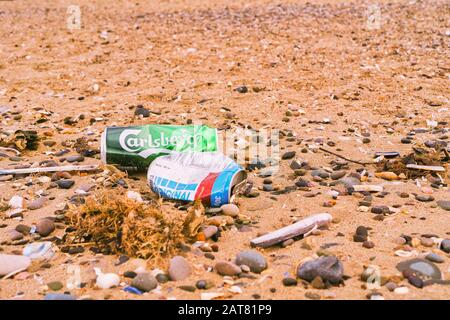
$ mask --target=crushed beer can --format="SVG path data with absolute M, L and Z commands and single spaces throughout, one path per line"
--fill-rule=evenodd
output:
M 239 189 L 245 185 L 246 178 L 246 174 L 245 170 L 231 159 L 218 152 L 172 152 L 170 155 L 160 156 L 151 163 L 148 169 L 147 179 L 152 190 L 160 195 L 164 198 L 187 201 L 193 201 L 199 199 L 207 206 L 212 207 L 219 207 L 224 204 L 232 202 L 232 197 Z
M 104 163 L 118 165 L 121 169 L 130 170 L 146 170 L 155 159 L 163 155 L 167 155 L 173 152 L 177 153 L 184 152 L 210 152 L 218 150 L 218 141 L 217 130 L 204 125 L 188 125 L 184 126 L 172 125 L 145 125 L 143 126 L 115 127 L 107 127 L 102 135 L 101 142 L 101 158 Z

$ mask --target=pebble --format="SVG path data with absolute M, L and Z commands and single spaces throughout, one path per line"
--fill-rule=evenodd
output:
M 331 173 L 330 175 L 331 179 L 336 180 L 340 179 L 345 176 L 346 172 L 346 171 L 341 170 L 343 171 L 336 171 Z
M 310 282 L 319 275 L 323 281 L 328 281 L 333 284 L 339 284 L 343 279 L 343 264 L 337 257 L 333 256 L 324 256 L 317 259 L 310 261 L 305 262 L 297 267 L 297 276 L 300 278 Z
M 365 248 L 370 249 L 374 248 L 375 244 L 371 241 L 364 241 L 362 246 Z
M 20 240 L 24 238 L 24 235 L 16 230 L 11 230 L 9 233 L 10 240 L 13 241 Z
M 381 214 L 390 213 L 390 210 L 388 206 L 380 205 L 382 206 L 374 206 L 371 208 L 371 212 L 377 214 Z
M 15 230 L 20 233 L 24 235 L 28 235 L 30 233 L 31 229 L 32 228 L 28 226 L 23 224 L 20 224 L 16 226 Z
M 430 202 L 434 200 L 434 197 L 430 195 L 417 195 L 415 196 L 416 200 L 417 200 L 421 202 Z
M 29 203 L 28 202 L 27 208 L 30 210 L 34 210 L 39 209 L 43 207 L 47 200 L 47 198 L 43 197 L 41 197 L 34 200 Z
M 60 189 L 69 189 L 74 185 L 75 181 L 70 179 L 64 179 L 56 181 L 56 183 Z
M 239 213 L 239 208 L 234 204 L 224 204 L 226 205 L 222 205 L 221 207 L 223 215 L 233 217 L 237 217 Z
M 137 275 L 137 273 L 133 271 L 125 271 L 123 274 L 124 277 L 127 278 L 135 278 Z
M 408 288 L 403 286 L 404 287 L 398 287 L 394 289 L 394 293 L 399 294 L 407 294 L 409 293 L 409 289 Z
M 138 116 L 142 115 L 145 119 L 146 118 L 150 116 L 150 111 L 142 106 L 143 105 L 138 105 L 135 110 L 135 112 L 134 114 Z
M 132 281 L 131 285 L 136 288 L 144 292 L 148 292 L 154 289 L 158 286 L 158 283 L 155 277 L 149 273 L 145 272 L 146 273 L 139 273 Z
M 284 286 L 296 286 L 298 282 L 297 281 L 296 279 L 289 277 L 287 277 L 283 279 L 282 282 Z
M 170 278 L 174 281 L 178 281 L 183 280 L 191 275 L 191 268 L 188 262 L 184 257 L 180 256 L 174 256 L 170 261 L 169 269 L 168 271 Z
M 440 247 L 442 251 L 447 252 L 445 253 L 450 253 L 450 239 L 444 239 L 441 243 Z
M 430 247 L 434 246 L 434 242 L 433 239 L 429 238 L 422 237 L 420 240 L 421 244 L 426 247 Z
M 0 276 L 4 276 L 13 272 L 14 272 L 27 269 L 30 265 L 31 263 L 31 259 L 25 256 L 18 255 L 0 254 Z
M 59 281 L 54 281 L 49 283 L 48 282 L 47 287 L 50 289 L 54 291 L 57 291 L 62 289 L 63 288 L 63 284 Z
M 323 179 L 326 179 L 330 177 L 330 174 L 326 171 L 322 169 L 316 169 L 318 170 L 313 170 L 311 173 L 312 176 L 315 177 L 317 176 Z
M 442 263 L 444 262 L 444 258 L 435 253 L 430 253 L 426 255 L 425 258 L 430 261 L 436 263 Z
M 248 92 L 248 88 L 245 86 L 240 86 L 235 89 L 238 93 L 246 93 Z
M 431 262 L 427 260 L 419 258 L 415 258 L 398 263 L 396 267 L 398 270 L 404 274 L 413 274 L 421 278 L 426 279 L 442 279 L 441 273 L 438 267 Z
M 267 268 L 267 264 L 266 260 L 263 255 L 262 255 L 258 252 L 254 250 L 247 250 L 239 253 L 236 257 L 236 264 L 239 265 L 247 265 L 253 273 L 260 273 Z
M 320 300 L 321 296 L 320 298 L 320 295 L 312 292 L 306 292 L 305 295 L 306 298 L 313 300 Z
M 290 163 L 290 168 L 295 171 L 296 170 L 298 170 L 302 168 L 302 162 L 298 160 L 292 160 L 291 165 Z
M 226 276 L 233 276 L 237 275 L 241 273 L 241 268 L 235 264 L 227 261 L 220 261 L 216 263 L 214 269 L 220 274 Z
M 447 211 L 450 211 L 450 201 L 448 200 L 439 200 L 438 202 L 437 200 L 437 205 L 441 208 Z
M 170 280 L 169 275 L 161 273 L 160 273 L 158 274 L 157 274 L 155 278 L 156 278 L 156 280 L 160 283 L 165 283 L 169 281 Z
M 79 155 L 71 155 L 73 156 L 68 156 L 66 159 L 66 161 L 70 163 L 79 162 L 83 162 L 85 158 L 83 157 L 85 156 Z
M 208 239 L 210 238 L 218 232 L 218 227 L 211 225 L 207 226 L 202 230 L 202 231 L 206 239 Z
M 386 283 L 385 286 L 388 290 L 392 292 L 398 287 L 396 283 L 390 281 Z
M 202 289 L 206 289 L 207 287 L 207 281 L 203 280 L 198 280 L 196 283 L 196 288 L 202 290 Z
M 296 151 L 289 151 L 285 152 L 282 156 L 282 160 L 286 160 L 294 158 L 296 154 Z
M 120 282 L 120 278 L 117 274 L 111 273 L 107 273 L 105 274 L 101 272 L 99 268 L 94 268 L 95 271 L 97 275 L 96 284 L 97 287 L 101 289 L 107 289 L 118 286 Z
M 195 292 L 196 288 L 196 287 L 189 285 L 181 285 L 183 286 L 178 286 L 178 288 L 184 291 L 191 292 Z
M 36 232 L 38 232 L 40 236 L 45 237 L 52 233 L 55 229 L 55 225 L 53 221 L 49 219 L 43 219 L 39 221 L 36 227 Z

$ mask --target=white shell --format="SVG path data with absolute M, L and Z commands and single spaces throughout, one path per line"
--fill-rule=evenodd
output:
M 28 245 L 24 248 L 22 253 L 23 255 L 28 257 L 33 260 L 49 260 L 53 257 L 55 253 L 53 249 L 53 244 L 50 242 L 35 242 Z
M 120 284 L 120 278 L 117 274 L 111 273 L 109 273 L 103 274 L 99 268 L 94 268 L 95 271 L 97 275 L 96 283 L 97 287 L 101 288 L 102 289 L 108 289 L 112 287 L 117 286 Z

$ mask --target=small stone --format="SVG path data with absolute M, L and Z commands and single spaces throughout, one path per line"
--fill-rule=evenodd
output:
M 235 264 L 227 261 L 220 261 L 215 264 L 215 270 L 220 274 L 226 276 L 233 276 L 237 275 L 241 273 L 241 268 Z
M 179 286 L 178 288 L 184 291 L 191 292 L 195 292 L 196 288 L 196 287 L 188 285 L 182 285 L 184 286 Z
M 43 220 L 39 221 L 36 227 L 36 232 L 38 232 L 40 236 L 45 237 L 52 233 L 55 229 L 55 225 L 54 222 L 48 219 L 41 219 Z
M 126 278 L 130 278 L 132 279 L 136 277 L 137 275 L 137 273 L 133 271 L 125 271 L 123 274 L 124 277 Z
M 207 282 L 204 280 L 198 280 L 196 283 L 196 288 L 202 290 L 202 289 L 206 289 L 207 285 Z
M 52 290 L 55 291 L 61 290 L 63 288 L 63 284 L 62 283 L 58 281 L 53 281 L 55 282 L 51 282 L 46 285 Z
M 146 272 L 144 273 L 139 273 L 132 281 L 131 285 L 136 288 L 144 292 L 148 292 L 154 289 L 158 286 L 158 282 L 152 274 Z
M 70 179 L 64 179 L 56 181 L 56 183 L 60 189 L 70 189 L 74 184 L 76 182 Z
M 305 295 L 306 298 L 313 300 L 320 300 L 321 296 L 320 298 L 320 295 L 317 294 L 312 292 L 306 292 Z
M 30 233 L 31 229 L 32 228 L 28 226 L 23 224 L 20 224 L 16 226 L 15 230 L 18 232 L 22 233 L 24 235 L 28 235 Z
M 420 278 L 419 277 L 414 275 L 411 275 L 407 277 L 409 283 L 414 286 L 418 288 L 423 288 L 424 284 L 424 281 Z
M 437 203 L 438 206 L 443 209 L 447 211 L 450 211 L 450 201 L 446 200 L 438 200 Z
M 340 179 L 345 176 L 346 172 L 346 171 L 341 170 L 343 171 L 336 171 L 331 173 L 330 176 L 332 180 L 336 180 Z
M 224 204 L 226 205 L 222 205 L 221 207 L 223 215 L 233 217 L 237 217 L 239 213 L 239 208 L 234 204 Z
M 364 241 L 363 246 L 365 248 L 370 249 L 374 248 L 375 245 L 374 244 L 372 241 Z
M 210 225 L 208 226 L 206 226 L 202 231 L 205 237 L 205 239 L 209 239 L 210 238 L 218 232 L 218 227 Z
M 180 256 L 176 256 L 170 260 L 170 264 L 168 272 L 171 279 L 171 280 L 176 281 L 184 280 L 186 278 L 190 276 L 191 272 L 191 268 L 188 262 L 184 257 Z
M 311 283 L 312 287 L 316 289 L 325 289 L 326 286 L 325 285 L 321 277 L 320 276 L 316 276 Z
M 290 163 L 290 168 L 295 171 L 296 170 L 298 170 L 302 168 L 302 162 L 298 160 L 292 160 L 291 165 Z
M 286 160 L 294 158 L 296 154 L 296 151 L 288 151 L 284 153 L 281 158 L 283 159 L 281 160 Z
M 317 259 L 310 261 L 305 262 L 297 267 L 297 276 L 300 278 L 310 282 L 319 275 L 323 281 L 328 281 L 332 284 L 339 284 L 343 279 L 343 264 L 339 259 L 334 256 L 324 256 Z
M 430 261 L 436 263 L 443 263 L 444 261 L 444 259 L 442 257 L 435 253 L 430 253 L 426 255 L 425 258 Z
M 430 247 L 434 246 L 434 242 L 433 239 L 429 238 L 422 237 L 420 240 L 420 242 L 422 245 L 426 247 Z
M 29 203 L 28 202 L 27 208 L 30 210 L 34 210 L 39 209 L 43 207 L 47 200 L 45 197 L 41 197 L 34 200 Z
M 318 170 L 313 170 L 311 173 L 312 176 L 315 177 L 319 177 L 323 179 L 326 179 L 330 177 L 330 174 L 326 171 L 322 169 L 316 169 Z
M 398 287 L 394 289 L 394 293 L 399 294 L 408 294 L 409 292 L 409 291 L 408 287 L 404 287 L 405 286 L 401 287 Z
M 150 111 L 141 105 L 138 105 L 135 110 L 135 113 L 133 113 L 137 116 L 144 116 L 142 117 L 146 118 L 150 116 Z
M 411 275 L 415 275 L 425 280 L 430 278 L 435 280 L 442 279 L 441 273 L 438 267 L 431 262 L 427 260 L 419 258 L 415 258 L 398 263 L 396 267 L 400 272 L 404 273 Z
M 380 206 L 374 206 L 371 208 L 371 212 L 377 214 L 385 214 L 390 213 L 390 210 L 388 206 L 383 206 L 384 205 Z
M 398 287 L 396 283 L 390 281 L 386 283 L 385 286 L 388 290 L 392 292 Z
M 79 162 L 83 162 L 85 158 L 81 155 L 71 155 L 73 156 L 68 156 L 66 159 L 66 161 L 70 163 Z
M 415 196 L 416 200 L 417 200 L 421 202 L 430 202 L 434 200 L 434 197 L 430 195 L 417 195 Z
M 165 283 L 169 281 L 170 279 L 169 280 L 169 275 L 161 273 L 157 274 L 155 278 L 156 278 L 156 280 L 160 283 Z
M 243 93 L 241 94 L 246 93 L 248 92 L 248 88 L 244 85 L 245 86 L 240 86 L 235 89 L 238 93 Z
M 444 239 L 441 243 L 440 247 L 442 251 L 447 252 L 445 253 L 450 253 L 450 239 Z
M 287 277 L 283 279 L 282 282 L 284 286 L 296 286 L 298 282 L 297 281 L 296 279 L 289 277 Z
M 15 241 L 20 240 L 24 238 L 24 235 L 21 233 L 15 230 L 11 230 L 9 233 L 9 236 L 11 241 Z
M 236 264 L 239 265 L 246 265 L 251 268 L 250 269 L 252 272 L 256 273 L 260 273 L 267 268 L 267 263 L 265 258 L 258 252 L 254 250 L 247 250 L 239 253 L 236 257 Z

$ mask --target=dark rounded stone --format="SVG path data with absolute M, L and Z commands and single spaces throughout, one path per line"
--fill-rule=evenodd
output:
M 343 264 L 337 257 L 333 256 L 323 256 L 319 258 L 311 261 L 305 262 L 297 267 L 297 276 L 300 278 L 310 282 L 314 280 L 317 276 L 321 277 L 323 281 L 327 281 L 333 284 L 339 284 L 343 279 Z
M 246 93 L 248 92 L 248 88 L 245 86 L 240 86 L 235 89 L 238 93 Z
M 297 281 L 297 280 L 293 278 L 287 277 L 282 280 L 283 285 L 286 286 L 296 286 L 298 282 Z
M 204 280 L 198 280 L 196 283 L 196 287 L 201 290 L 202 289 L 206 289 L 207 285 L 207 282 Z
M 133 271 L 125 271 L 123 274 L 124 277 L 127 278 L 131 278 L 131 279 L 136 277 L 137 275 L 137 273 Z
M 69 189 L 74 185 L 75 181 L 70 179 L 64 179 L 56 181 L 56 183 L 60 189 Z
M 159 283 L 165 283 L 169 281 L 169 276 L 166 274 L 161 273 L 157 275 L 156 274 L 156 278 Z
M 142 106 L 143 105 L 138 105 L 135 110 L 135 115 L 137 116 L 141 116 L 145 117 L 145 118 L 150 116 L 150 111 Z
M 286 160 L 291 159 L 296 155 L 296 151 L 289 151 L 285 152 L 282 156 L 282 160 Z

